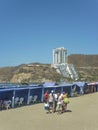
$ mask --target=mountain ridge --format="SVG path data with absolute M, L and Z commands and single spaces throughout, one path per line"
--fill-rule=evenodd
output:
M 35 63 L 32 63 L 28 64 L 22 64 L 18 66 L 12 67 L 4 67 L 0 68 L 0 82 L 8 82 L 17 83 L 15 82 L 23 83 L 27 83 L 40 82 L 53 81 L 60 82 L 62 79 L 67 82 L 68 81 L 72 81 L 69 77 L 69 79 L 57 73 L 55 69 L 51 67 L 51 64 Z M 79 76 L 79 81 L 85 80 L 86 81 L 97 81 L 98 79 L 98 55 L 92 55 L 76 54 L 72 54 L 68 56 L 68 62 L 69 64 L 73 64 Z

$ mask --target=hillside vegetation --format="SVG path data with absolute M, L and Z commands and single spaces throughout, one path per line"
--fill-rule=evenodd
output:
M 68 58 L 68 63 L 74 64 L 75 67 L 78 73 L 79 77 L 80 80 L 91 81 L 98 81 L 98 55 L 90 55 L 76 54 L 72 54 L 74 55 L 69 55 Z
M 54 81 L 58 82 L 61 78 L 65 78 L 62 75 L 58 74 L 54 68 L 51 68 L 51 65 L 49 64 L 32 63 L 31 65 L 22 65 L 15 67 L 10 67 L 0 68 L 0 82 L 7 82 L 18 83 L 16 82 L 21 83 L 37 83 L 49 81 Z
M 69 55 L 68 58 L 68 63 L 72 63 L 73 64 L 77 67 L 98 67 L 98 55 L 90 55 L 76 54 L 71 54 L 73 55 Z
M 8 82 L 17 83 L 15 82 L 24 83 L 37 83 L 49 81 L 54 81 L 59 82 L 60 80 L 64 80 L 66 82 L 72 81 L 72 80 L 62 76 L 63 75 L 58 74 L 55 69 L 51 67 L 51 64 L 32 63 L 31 63 L 30 65 L 24 64 L 18 66 L 12 67 L 8 67 L 0 68 L 0 82 Z M 78 73 L 79 77 L 79 81 L 98 81 L 98 55 L 86 55 L 78 54 L 68 55 L 68 63 L 73 64 L 74 64 L 75 68 Z

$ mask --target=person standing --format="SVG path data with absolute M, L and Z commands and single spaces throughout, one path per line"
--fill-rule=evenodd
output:
M 49 104 L 50 108 L 52 111 L 53 113 L 54 111 L 54 105 L 55 97 L 54 96 L 54 92 L 53 89 L 49 95 Z
M 62 109 L 62 96 L 58 91 L 57 96 L 57 109 L 56 107 L 58 114 L 61 113 Z
M 49 94 L 48 90 L 47 90 L 44 95 L 44 101 L 47 102 L 49 101 Z

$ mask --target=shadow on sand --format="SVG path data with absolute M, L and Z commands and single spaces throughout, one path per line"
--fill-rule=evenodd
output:
M 69 112 L 73 112 L 71 110 L 67 110 L 64 112 L 60 112 L 56 114 L 64 114 Z
M 67 112 L 73 112 L 70 110 L 66 110 L 65 114 Z

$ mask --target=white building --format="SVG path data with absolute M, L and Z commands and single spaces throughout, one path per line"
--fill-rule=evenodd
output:
M 67 50 L 63 47 L 59 48 L 57 48 L 53 49 L 53 64 L 60 64 L 65 63 L 63 64 L 67 63 Z
M 61 48 L 57 48 L 53 49 L 53 65 L 52 65 L 57 71 L 57 72 L 61 74 L 65 77 L 69 77 L 76 80 L 78 79 L 78 75 L 77 72 L 76 72 L 74 67 L 73 64 L 68 64 L 68 62 L 67 58 L 68 60 L 67 55 L 67 49 L 63 48 L 65 47 L 59 47 Z

